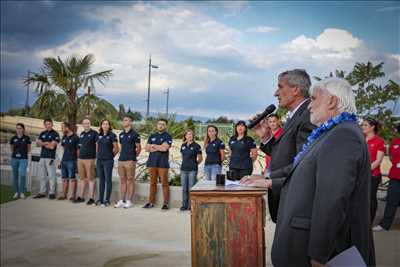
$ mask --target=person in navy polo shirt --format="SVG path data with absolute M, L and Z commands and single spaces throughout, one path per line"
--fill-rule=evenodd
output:
M 97 162 L 96 166 L 97 174 L 100 179 L 99 198 L 96 202 L 96 205 L 100 205 L 102 207 L 106 207 L 110 205 L 110 198 L 112 190 L 112 172 L 114 164 L 114 157 L 119 152 L 117 136 L 113 133 L 110 121 L 106 119 L 103 119 L 100 124 L 99 135 L 98 135 L 96 148 L 97 154 Z M 105 195 L 105 190 L 107 190 Z
M 183 142 L 180 149 L 182 157 L 181 171 L 182 197 L 182 207 L 179 209 L 182 211 L 186 210 L 190 210 L 190 200 L 189 193 L 191 188 L 197 182 L 198 164 L 200 164 L 202 160 L 202 155 L 201 146 L 195 142 L 194 137 L 194 133 L 191 129 L 187 129 L 184 135 Z
M 40 192 L 33 198 L 37 198 L 35 199 L 46 197 L 47 190 L 49 199 L 56 199 L 56 166 L 55 162 L 57 145 L 60 141 L 59 135 L 53 128 L 53 121 L 50 119 L 45 119 L 43 123 L 46 130 L 40 133 L 39 137 L 36 141 L 36 145 L 41 148 L 40 158 L 39 165 L 39 172 L 41 176 L 40 187 Z M 48 184 L 49 185 L 48 191 L 47 189 Z
M 115 208 L 129 208 L 133 207 L 132 200 L 134 194 L 135 186 L 135 173 L 137 158 L 140 153 L 141 149 L 140 138 L 139 134 L 132 128 L 132 118 L 128 115 L 124 115 L 122 123 L 124 129 L 119 135 L 120 148 L 121 148 L 119 157 L 118 166 L 118 171 L 120 178 L 120 200 L 116 203 Z
M 206 153 L 206 157 L 204 169 L 205 180 L 215 180 L 217 174 L 221 174 L 222 168 L 222 163 L 225 157 L 225 145 L 222 140 L 218 139 L 218 128 L 212 124 L 207 127 L 207 133 L 204 142 L 204 148 Z
M 96 154 L 96 141 L 98 137 L 97 131 L 91 129 L 91 123 L 89 119 L 85 118 L 82 122 L 83 130 L 79 136 L 79 141 L 78 152 L 79 156 L 78 163 L 78 171 L 80 179 L 80 193 L 78 197 L 73 203 L 80 203 L 85 201 L 85 196 L 87 184 L 89 188 L 87 205 L 91 205 L 95 204 L 95 200 L 96 176 L 95 166 Z
M 240 180 L 243 176 L 247 175 L 251 175 L 253 171 L 253 162 L 256 160 L 258 155 L 257 151 L 257 147 L 254 139 L 247 135 L 247 124 L 243 121 L 238 121 L 235 126 L 235 134 L 230 138 L 229 142 L 229 146 L 231 153 L 229 166 L 229 170 L 233 173 L 233 180 Z
M 26 191 L 26 176 L 28 159 L 28 155 L 31 150 L 31 141 L 29 136 L 25 135 L 25 126 L 21 123 L 16 123 L 16 135 L 11 138 L 9 143 L 12 152 L 11 159 L 11 164 L 13 172 L 13 186 L 15 194 L 13 197 L 15 199 L 20 198 L 24 199 Z
M 167 124 L 167 119 L 159 119 L 157 122 L 157 132 L 152 134 L 149 136 L 145 150 L 149 153 L 147 164 L 148 171 L 150 176 L 150 189 L 149 202 L 142 207 L 145 208 L 150 208 L 154 207 L 155 199 L 157 191 L 157 183 L 158 177 L 160 177 L 162 185 L 164 199 L 164 203 L 162 207 L 163 211 L 168 209 L 169 197 L 168 170 L 169 172 L 169 150 L 172 144 L 172 137 L 166 132 Z
M 71 129 L 71 125 L 67 122 L 62 122 L 62 128 L 63 136 L 61 142 L 62 147 L 64 148 L 62 159 L 60 164 L 61 170 L 61 175 L 63 182 L 63 194 L 57 200 L 63 200 L 67 199 L 68 195 L 69 183 L 71 180 L 72 193 L 70 198 L 71 202 L 75 200 L 76 191 L 77 187 L 76 175 L 75 174 L 77 170 L 77 158 L 79 138 Z

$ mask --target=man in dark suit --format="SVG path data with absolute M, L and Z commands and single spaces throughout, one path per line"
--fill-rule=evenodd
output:
M 308 136 L 315 127 L 310 123 L 309 114 L 307 107 L 309 103 L 309 90 L 311 83 L 309 76 L 304 70 L 296 69 L 281 73 L 278 77 L 278 87 L 274 95 L 278 98 L 279 106 L 288 110 L 288 118 L 284 126 L 283 132 L 278 139 L 271 137 L 271 132 L 265 120 L 252 129 L 260 138 L 262 142 L 260 148 L 263 152 L 271 156 L 270 168 L 268 178 L 272 179 L 273 189 L 268 191 L 268 204 L 271 218 L 273 222 L 276 222 L 277 214 L 279 203 L 281 185 L 288 175 L 292 167 L 294 157 L 298 153 L 305 142 Z M 244 178 L 244 180 L 252 179 L 261 184 L 265 182 L 265 177 L 257 175 Z
M 355 246 L 368 266 L 375 264 L 374 248 L 370 220 L 370 167 L 367 144 L 355 117 L 348 115 L 356 112 L 354 96 L 350 84 L 343 79 L 335 78 L 329 78 L 315 85 L 312 91 L 311 102 L 309 106 L 311 122 L 319 128 L 315 137 L 306 150 L 302 151 L 297 157 L 287 178 L 283 183 L 277 221 L 271 255 L 273 265 L 277 267 L 304 266 L 324 266 L 332 258 L 350 247 Z M 265 187 L 272 188 L 272 182 L 266 181 Z M 244 184 L 253 185 L 253 181 L 249 180 Z

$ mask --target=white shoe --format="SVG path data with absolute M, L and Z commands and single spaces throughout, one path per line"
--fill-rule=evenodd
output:
M 131 208 L 133 205 L 133 203 L 129 200 L 127 200 L 124 206 L 125 209 Z
M 125 204 L 123 200 L 119 200 L 114 206 L 116 208 L 122 208 L 126 205 Z
M 104 203 L 100 205 L 100 207 L 105 208 L 106 206 Z
M 25 199 L 25 197 L 24 193 L 21 193 L 20 196 L 21 199 Z
M 386 230 L 387 229 L 385 229 L 379 225 L 376 226 L 371 229 L 375 232 L 378 232 Z
M 19 198 L 19 194 L 17 193 L 15 193 L 13 197 L 13 199 L 18 199 Z

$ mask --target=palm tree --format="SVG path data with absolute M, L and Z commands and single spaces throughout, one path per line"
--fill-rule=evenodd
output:
M 112 74 L 112 70 L 108 70 L 95 73 L 92 73 L 92 67 L 94 63 L 94 56 L 89 54 L 81 58 L 78 56 L 72 56 L 63 61 L 59 58 L 50 57 L 43 59 L 43 66 L 39 73 L 34 73 L 23 80 L 26 85 L 35 84 L 39 97 L 40 103 L 46 103 L 49 97 L 61 95 L 65 96 L 62 106 L 53 107 L 58 110 L 61 110 L 74 129 L 76 128 L 79 105 L 78 104 L 78 91 L 83 90 L 89 86 L 94 87 L 94 82 L 97 81 L 103 85 L 105 81 L 109 79 Z M 48 108 L 45 104 L 41 108 Z M 54 93 L 49 93 L 50 90 Z

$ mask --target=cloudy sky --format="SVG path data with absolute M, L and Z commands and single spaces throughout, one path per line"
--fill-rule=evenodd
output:
M 53 1 L 15 2 L 1 1 L 1 110 L 24 105 L 26 90 L 21 81 L 28 70 L 37 71 L 44 57 L 94 54 L 96 59 L 94 70 L 113 69 L 114 75 L 105 87 L 98 85 L 95 92 L 116 105 L 122 103 L 136 110 L 145 111 L 146 104 L 148 60 L 150 53 L 154 64 L 160 66 L 152 72 L 151 112 L 161 112 L 165 111 L 165 88 L 170 88 L 170 111 L 180 114 L 214 117 L 222 115 L 235 118 L 246 118 L 277 100 L 272 96 L 277 84 L 276 78 L 279 73 L 288 69 L 305 68 L 311 76 L 324 76 L 337 69 L 350 70 L 356 62 L 384 62 L 385 77 L 381 82 L 387 79 L 400 80 L 400 2 L 227 2 L 81 2 Z M 37 97 L 31 92 L 30 103 Z

